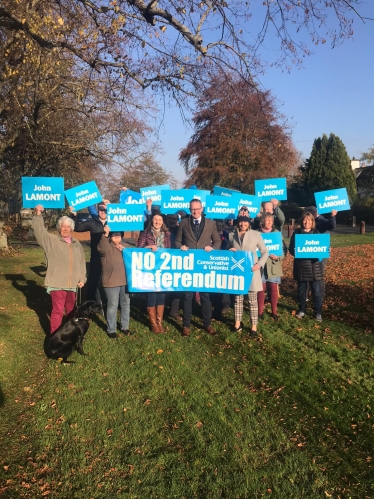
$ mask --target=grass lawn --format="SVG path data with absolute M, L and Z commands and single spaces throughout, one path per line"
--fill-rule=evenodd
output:
M 213 323 L 220 335 L 211 337 L 204 333 L 197 308 L 191 338 L 181 338 L 181 327 L 173 319 L 167 320 L 168 335 L 154 335 L 148 331 L 143 297 L 136 294 L 131 303 L 131 336 L 110 340 L 103 331 L 104 325 L 99 315 L 91 324 L 85 343 L 86 356 L 72 355 L 75 364 L 64 365 L 46 358 L 43 350 L 44 330 L 48 329 L 50 304 L 43 285 L 44 255 L 39 248 L 21 248 L 10 257 L 0 258 L 2 287 L 0 302 L 0 496 L 7 499 L 48 497 L 61 499 L 154 498 L 310 498 L 374 498 L 374 352 L 373 329 L 374 305 L 374 253 L 373 238 L 365 240 L 365 245 L 355 246 L 358 236 L 333 236 L 332 258 L 327 267 L 325 310 L 322 323 L 316 323 L 311 313 L 305 320 L 296 320 L 295 285 L 291 277 L 292 257 L 286 257 L 279 306 L 280 321 L 274 322 L 268 314 L 260 324 L 261 341 L 249 340 L 249 317 L 246 309 L 244 332 L 232 333 L 233 310 L 220 322 Z

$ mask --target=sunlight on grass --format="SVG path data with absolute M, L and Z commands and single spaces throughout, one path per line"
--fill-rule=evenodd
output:
M 141 498 L 252 498 L 272 496 L 278 498 L 364 498 L 374 496 L 372 431 L 374 380 L 372 333 L 364 310 L 373 300 L 373 290 L 363 297 L 360 292 L 361 280 L 343 285 L 329 276 L 323 324 L 317 324 L 310 315 L 299 321 L 291 315 L 295 305 L 294 287 L 290 278 L 291 259 L 287 264 L 277 324 L 270 318 L 268 309 L 259 327 L 260 341 L 249 340 L 248 314 L 245 310 L 245 328 L 242 334 L 232 333 L 233 311 L 221 322 L 214 322 L 218 337 L 206 336 L 197 315 L 191 338 L 182 338 L 180 328 L 173 319 L 166 321 L 168 335 L 151 335 L 143 316 L 145 303 L 139 294 L 132 299 L 132 336 L 109 340 L 99 316 L 92 323 L 86 337 L 84 358 L 75 352 L 71 358 L 76 363 L 67 365 L 46 359 L 43 351 L 44 327 L 47 331 L 49 304 L 39 273 L 44 254 L 39 249 L 23 249 L 21 254 L 1 261 L 3 292 L 0 311 L 3 320 L 0 327 L 0 424 L 1 498 L 45 497 L 91 499 L 112 497 Z M 329 263 L 331 272 L 338 272 L 340 260 L 348 256 L 339 249 Z M 366 259 L 370 249 L 361 247 Z

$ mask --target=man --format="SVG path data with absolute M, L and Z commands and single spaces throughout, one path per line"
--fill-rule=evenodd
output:
M 175 241 L 177 234 L 179 226 L 179 218 L 178 214 L 168 214 L 166 217 L 166 224 L 170 233 L 171 248 L 175 248 Z M 180 303 L 179 294 L 180 293 L 174 292 L 168 294 L 171 301 L 170 306 L 170 311 L 169 315 L 173 318 L 179 322 L 182 322 L 182 318 L 179 314 Z
M 269 201 L 262 203 L 262 209 L 254 221 L 252 227 L 255 231 L 259 229 L 259 224 L 261 217 L 264 212 L 270 213 L 270 214 L 274 215 L 274 226 L 278 231 L 282 233 L 284 222 L 285 224 L 285 216 L 283 212 L 279 207 L 279 201 L 273 198 Z
M 334 230 L 336 227 L 336 220 L 337 210 L 332 210 L 331 214 L 326 218 L 318 214 L 317 208 L 313 206 L 305 208 L 304 212 L 308 212 L 312 214 L 315 220 L 315 226 L 318 232 L 322 234 Z M 323 301 L 325 293 L 325 279 L 320 281 L 320 289 L 322 300 Z M 325 275 L 325 268 L 327 264 L 328 259 L 324 258 L 322 261 L 323 271 Z
M 202 215 L 203 209 L 201 201 L 197 199 L 193 199 L 190 203 L 190 208 L 191 216 L 181 220 L 175 242 L 175 247 L 184 251 L 192 249 L 205 249 L 208 253 L 214 249 L 220 249 L 221 244 L 221 240 L 214 221 L 206 218 Z M 212 307 L 210 300 L 209 293 L 205 292 L 200 292 L 200 296 L 204 328 L 208 334 L 212 335 L 216 334 L 211 325 Z M 183 336 L 190 336 L 190 324 L 192 312 L 192 308 L 193 292 L 185 292 L 183 324 Z
M 83 222 L 75 221 L 75 232 L 82 232 L 89 231 L 91 240 L 90 243 L 91 251 L 88 282 L 87 285 L 87 292 L 86 299 L 96 301 L 100 304 L 99 295 L 96 295 L 96 290 L 99 283 L 102 270 L 101 265 L 101 258 L 97 248 L 98 245 L 104 232 L 104 227 L 107 222 L 107 210 L 106 205 L 110 201 L 104 200 L 98 204 L 98 215 L 92 215 L 92 218 Z M 70 208 L 71 214 L 75 220 L 76 214 L 71 206 Z

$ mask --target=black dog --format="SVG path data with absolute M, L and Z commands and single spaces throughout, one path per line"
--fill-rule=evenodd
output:
M 92 315 L 101 311 L 101 305 L 96 304 L 95 301 L 86 301 L 76 310 L 73 317 L 59 327 L 51 336 L 46 346 L 45 351 L 48 358 L 55 359 L 62 359 L 65 363 L 75 347 L 78 352 L 82 355 L 84 355 L 83 348 L 83 339 L 89 327 L 89 320 Z

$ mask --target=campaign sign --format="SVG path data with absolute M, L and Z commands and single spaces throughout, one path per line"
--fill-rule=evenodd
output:
M 144 203 L 147 199 L 151 199 L 153 204 L 161 205 L 161 191 L 168 190 L 170 190 L 170 186 L 168 184 L 164 184 L 164 185 L 153 186 L 149 187 L 141 188 L 140 191 Z
M 319 260 L 330 257 L 330 234 L 295 234 L 295 258 L 318 258 Z
M 278 200 L 287 200 L 287 191 L 286 178 L 270 178 L 272 179 L 259 180 L 255 180 L 255 195 L 261 199 L 261 202 L 270 200 L 274 198 Z
M 331 190 L 318 192 L 314 194 L 316 203 L 317 210 L 319 214 L 329 213 L 333 210 L 342 211 L 350 209 L 350 205 L 346 188 L 342 188 Z
M 126 205 L 120 204 L 107 204 L 107 223 L 109 226 L 111 231 L 132 231 L 143 230 L 144 226 L 144 204 L 130 204 Z
M 205 208 L 206 197 L 210 195 L 210 191 L 205 190 L 185 189 L 179 190 L 163 190 L 161 197 L 161 212 L 164 214 L 174 214 L 179 210 L 183 210 L 189 212 L 190 201 L 194 199 L 199 199 Z
M 283 256 L 283 246 L 282 237 L 280 232 L 274 231 L 275 232 L 265 233 L 261 232 L 261 235 L 263 239 L 264 243 L 267 248 L 269 252 L 269 256 L 271 254 L 277 256 Z
M 257 213 L 259 213 L 261 204 L 261 200 L 255 196 L 248 194 L 238 193 L 240 194 L 233 194 L 237 208 L 237 214 L 242 206 L 247 206 L 249 211 L 249 216 L 252 218 L 256 217 Z
M 68 201 L 69 206 L 73 207 L 75 211 L 79 210 L 97 203 L 102 201 L 102 197 L 98 189 L 95 181 L 89 182 L 65 191 L 65 195 Z
M 144 202 L 140 193 L 129 189 L 125 189 L 127 190 L 121 190 L 120 195 L 120 203 L 125 204 L 143 204 L 143 201 Z
M 217 196 L 211 195 L 206 197 L 206 203 L 204 211 L 207 217 L 215 219 L 222 219 L 235 218 L 237 211 L 237 203 L 235 198 L 231 196 Z
M 218 186 L 214 186 L 213 191 L 213 195 L 220 196 L 232 196 L 233 194 L 237 194 L 241 192 L 239 191 L 230 189 Z
M 45 208 L 65 208 L 64 189 L 64 178 L 60 177 L 22 177 L 22 203 L 24 208 L 33 208 L 40 204 Z
M 253 273 L 251 269 L 253 265 L 253 256 L 251 252 L 212 251 L 198 250 L 184 251 L 177 249 L 161 249 L 157 250 L 126 248 L 123 253 L 128 283 L 129 292 L 158 292 L 181 291 L 193 291 L 238 294 L 247 294 L 251 282 Z

